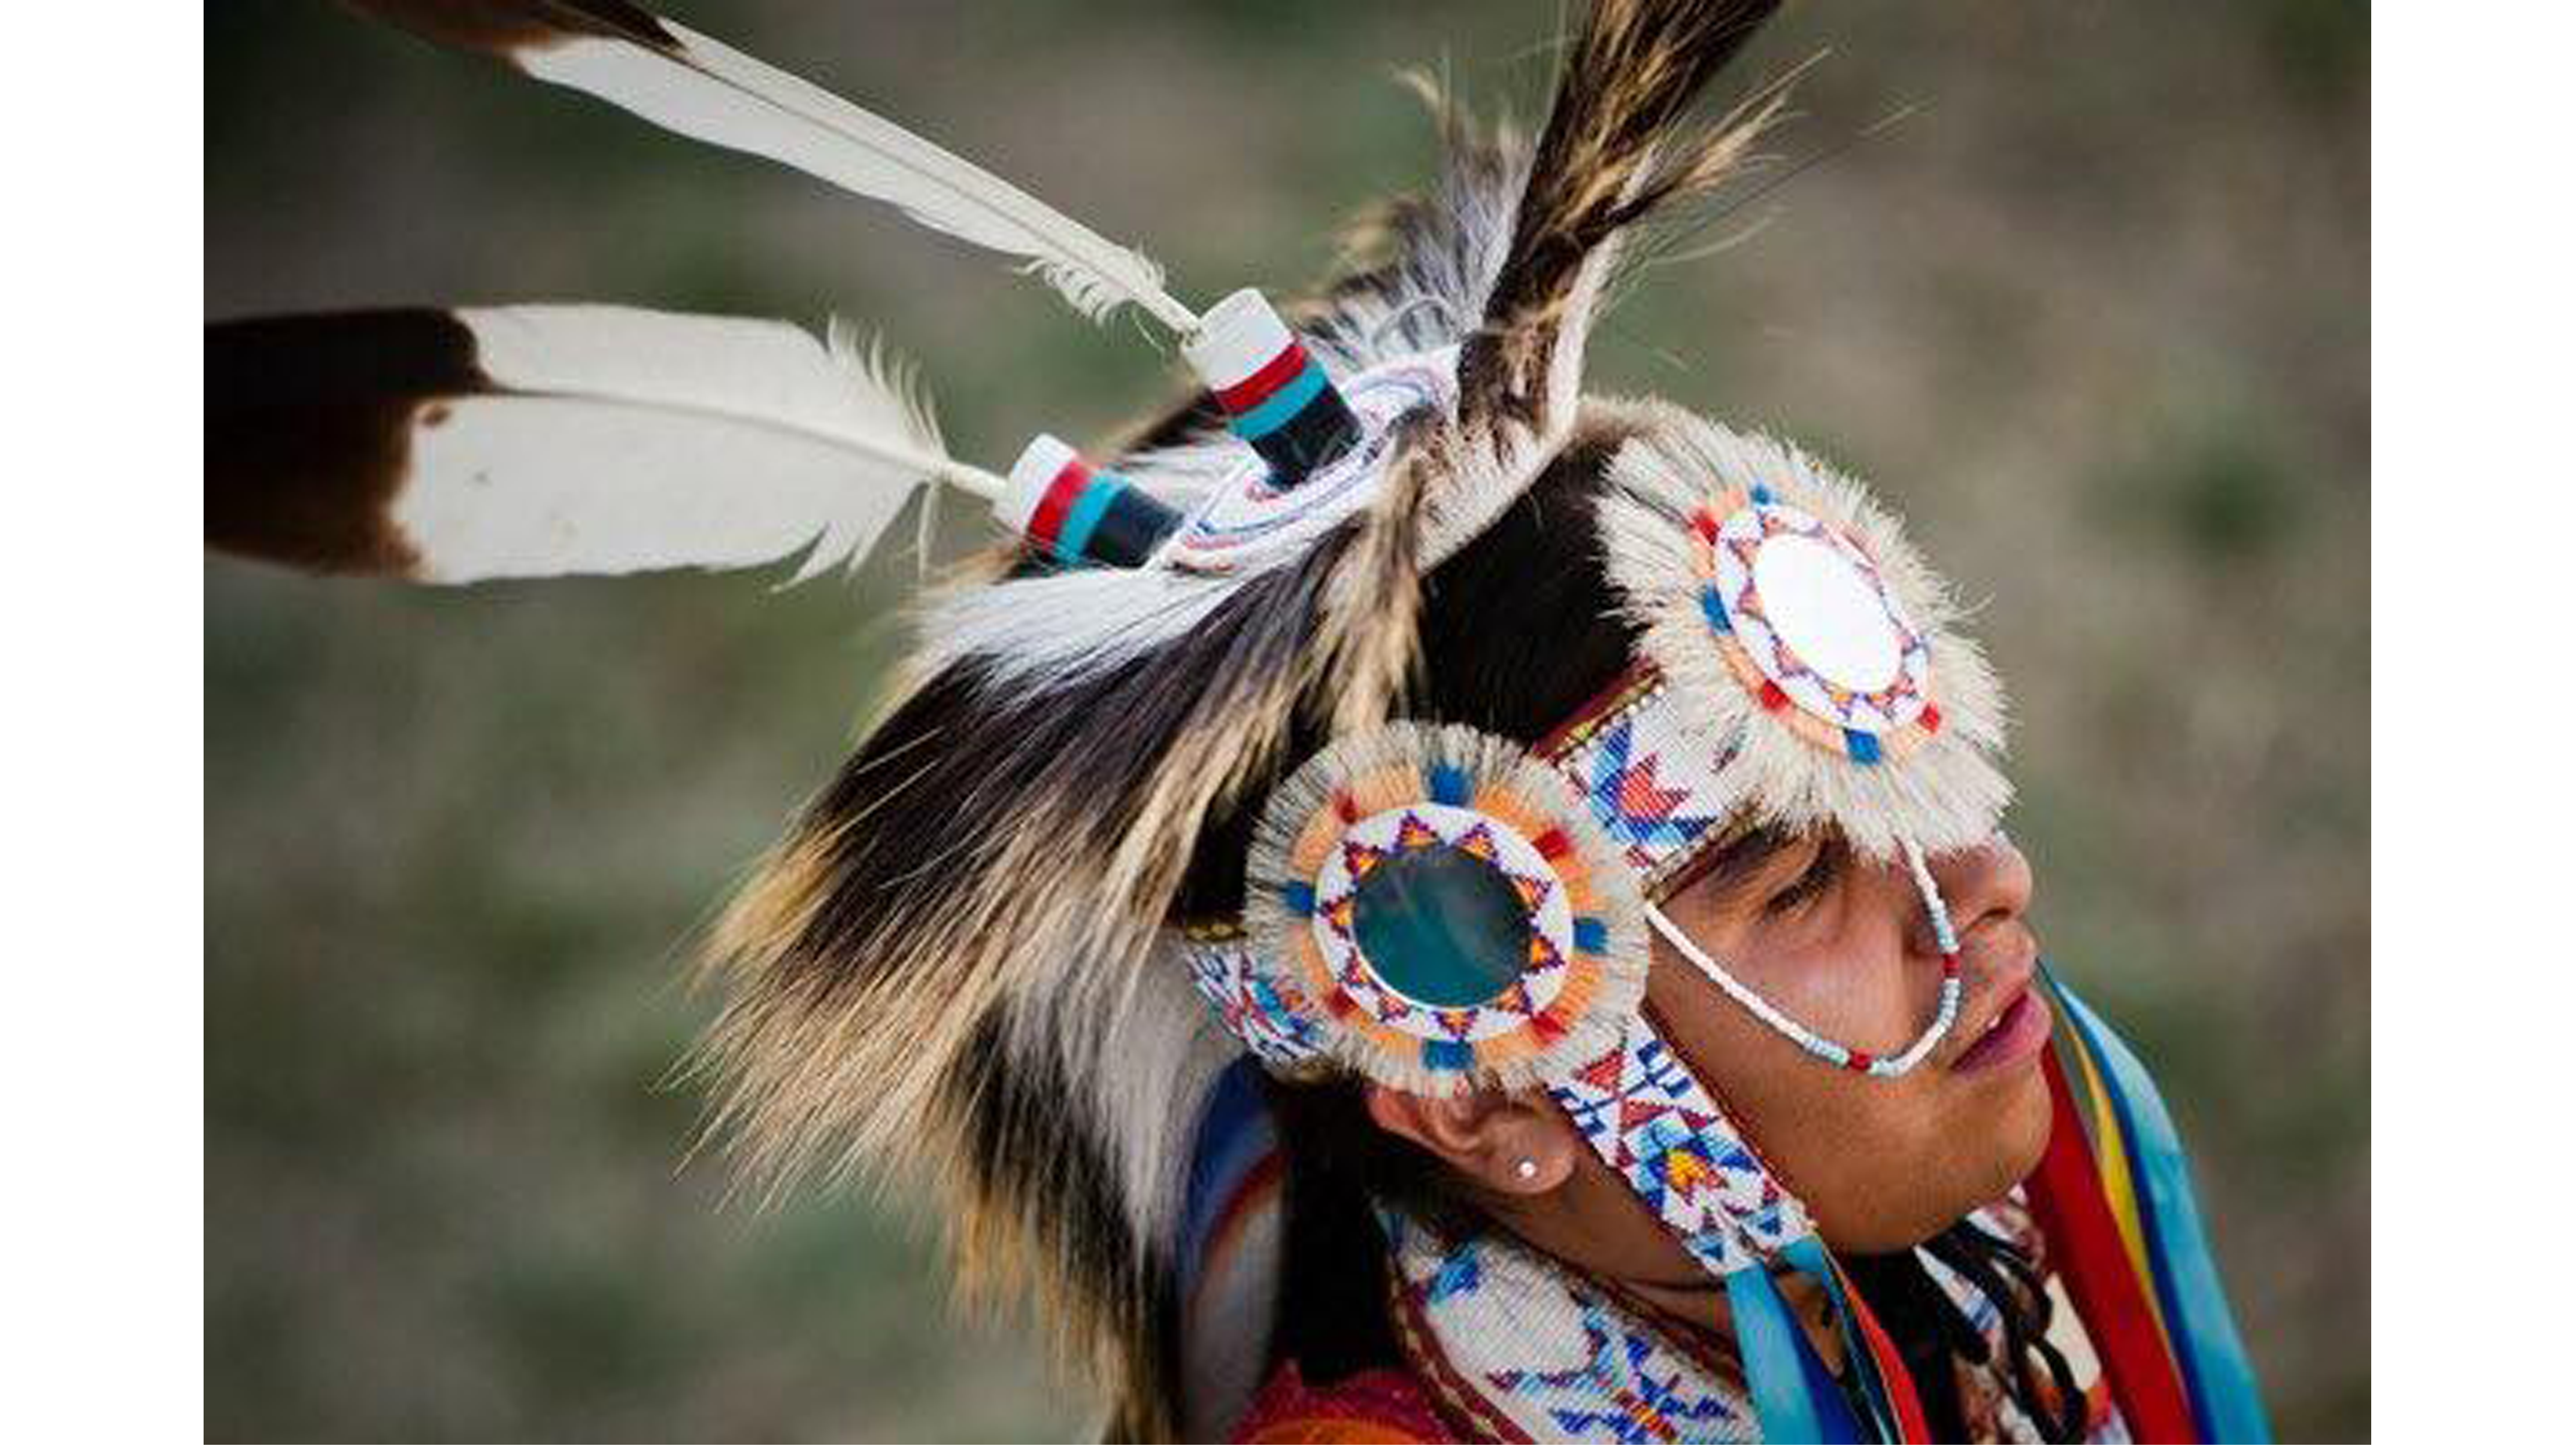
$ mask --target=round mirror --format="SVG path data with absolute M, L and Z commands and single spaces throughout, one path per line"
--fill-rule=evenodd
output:
M 1809 669 L 1841 689 L 1866 694 L 1885 689 L 1898 678 L 1902 653 L 1899 631 L 1882 596 L 1854 562 L 1825 541 L 1804 534 L 1781 533 L 1763 542 L 1752 570 L 1764 615 L 1779 637 Z
M 1517 889 L 1496 865 L 1452 844 L 1403 851 L 1377 864 L 1362 880 L 1352 900 L 1352 933 L 1371 971 L 1393 991 L 1421 1005 L 1447 1009 L 1469 1008 L 1490 1001 L 1517 980 L 1529 960 L 1531 928 Z

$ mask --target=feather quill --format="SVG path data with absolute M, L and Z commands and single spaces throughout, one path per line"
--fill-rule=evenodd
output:
M 889 202 L 921 225 L 1023 260 L 1088 319 L 1100 321 L 1122 304 L 1137 304 L 1177 333 L 1194 331 L 1198 318 L 1165 291 L 1163 269 L 1142 252 L 1109 241 L 1008 182 L 874 113 L 721 43 L 618 0 L 349 0 L 352 5 L 438 41 L 493 56 L 532 76 L 590 94 L 683 135 L 792 166 L 860 195 Z
M 319 572 L 393 575 L 431 582 L 756 566 L 804 553 L 798 583 L 838 563 L 856 567 L 916 492 L 944 481 L 992 496 L 1003 480 L 950 458 L 927 405 L 906 371 L 835 323 L 828 343 L 791 324 L 584 304 L 445 310 L 415 309 L 283 317 L 217 324 L 208 327 L 208 533 L 215 546 Z

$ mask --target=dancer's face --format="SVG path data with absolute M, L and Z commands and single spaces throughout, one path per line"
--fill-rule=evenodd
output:
M 1786 1187 L 1806 1203 L 1826 1241 L 1841 1251 L 1882 1252 L 1920 1242 L 2005 1192 L 2035 1166 L 2050 1131 L 2050 1102 L 2039 1064 L 2052 1021 L 2032 983 L 2039 943 L 2025 919 L 2034 887 L 2028 861 L 2000 834 L 1986 845 L 1928 861 L 1959 938 L 1964 996 L 1952 1030 L 1906 1075 L 1880 1079 L 1827 1063 L 1755 1017 L 1658 935 L 1646 996 L 1662 1035 L 1722 1102 Z M 1902 863 L 1862 863 L 1834 837 L 1756 834 L 1719 848 L 1661 907 L 1697 947 L 1792 1020 L 1848 1048 L 1893 1057 L 1936 1017 L 1943 963 L 1924 901 Z M 1427 1098 L 1378 1086 L 1369 1099 L 1376 1122 L 1439 1155 L 1522 1234 L 1553 1253 L 1630 1280 L 1676 1283 L 1695 1278 L 1695 1264 L 1540 1090 Z
M 2001 1194 L 2031 1170 L 2047 1140 L 2051 1110 L 2039 1063 L 2050 1033 L 2049 1009 L 2031 987 L 2039 944 L 2026 919 L 2034 887 L 2029 862 L 2000 835 L 1984 847 L 1933 858 L 1928 863 L 1959 935 L 1964 993 L 1954 1026 L 1916 1068 L 1884 1079 L 1836 1067 L 1812 1055 L 1730 999 L 1669 943 L 1657 938 L 1647 998 L 1669 1040 L 1737 1119 L 1785 1185 L 1807 1203 L 1828 1243 L 1848 1251 L 1881 1251 L 1918 1242 Z M 1836 838 L 1757 836 L 1718 851 L 1706 869 L 1663 904 L 1665 913 L 1703 951 L 1792 1020 L 1849 1048 L 1889 1057 L 1908 1047 L 1935 1017 L 1943 962 L 1923 900 L 1902 862 L 1862 863 Z

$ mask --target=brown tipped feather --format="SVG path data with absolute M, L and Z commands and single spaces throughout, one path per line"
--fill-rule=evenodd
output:
M 211 323 L 206 332 L 206 523 L 208 544 L 230 552 L 319 573 L 411 575 L 420 555 L 389 513 L 407 480 L 415 425 L 434 426 L 441 400 L 487 391 L 472 332 L 451 313 L 433 309 L 388 309 Z
M 927 479 L 973 472 L 949 459 L 924 402 L 899 367 L 784 323 L 557 303 L 498 308 L 373 311 L 216 324 L 207 333 L 209 542 L 235 552 L 316 572 L 393 574 L 430 583 L 688 568 L 745 568 L 802 556 L 802 578 L 864 556 Z
M 916 134 L 802 79 L 621 0 L 349 0 L 360 8 L 445 44 L 497 58 L 534 78 L 594 96 L 678 134 L 795 168 L 864 198 L 893 204 L 915 223 L 1014 259 L 1093 321 L 1131 302 L 1183 335 L 1197 329 L 1196 314 L 1165 292 L 1162 268 L 1139 251 L 1111 242 L 1015 186 Z
M 435 42 L 509 61 L 524 49 L 539 48 L 583 37 L 612 36 L 660 49 L 677 49 L 678 41 L 653 14 L 622 0 L 341 0 L 348 7 L 405 28 Z

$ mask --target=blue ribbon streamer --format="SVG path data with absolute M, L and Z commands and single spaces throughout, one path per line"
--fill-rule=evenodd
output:
M 1891 1393 L 1878 1371 L 1877 1364 L 1820 1238 L 1810 1236 L 1790 1245 L 1783 1255 L 1792 1266 L 1820 1280 L 1829 1294 L 1846 1357 L 1873 1421 L 1873 1436 L 1876 1442 L 1897 1443 L 1902 1441 L 1901 1427 Z M 1852 1443 L 1861 1439 L 1856 1431 Z
M 1731 1272 L 1724 1280 L 1744 1375 L 1766 1443 L 1843 1444 L 1859 1442 L 1856 1425 L 1841 1390 L 1823 1366 L 1765 1267 L 1758 1264 Z
M 2047 980 L 2084 1049 L 2093 1057 L 2124 1135 L 2156 1289 L 2175 1356 L 2204 1439 L 2214 1443 L 2269 1444 L 2272 1436 L 2254 1372 L 2231 1313 L 2199 1215 L 2186 1156 L 2161 1096 L 2142 1063 L 2099 1017 L 2051 973 Z

